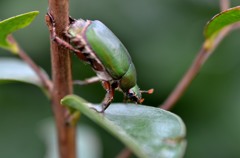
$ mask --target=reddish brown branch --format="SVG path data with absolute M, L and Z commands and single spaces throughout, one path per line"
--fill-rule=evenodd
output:
M 203 45 L 196 58 L 184 76 L 173 91 L 166 100 L 160 107 L 163 109 L 168 110 L 170 110 L 184 93 L 188 87 L 199 71 L 202 66 L 205 62 L 222 40 L 234 27 L 234 25 L 227 27 L 222 30 L 215 39 L 210 48 L 209 49 L 208 42 L 209 41 L 205 41 L 205 42 Z M 229 8 L 229 1 L 227 0 L 222 0 L 220 5 L 223 10 L 225 10 L 228 6 Z
M 182 79 L 178 84 L 176 87 L 163 104 L 164 105 L 160 106 L 161 108 L 166 110 L 170 110 L 183 94 L 188 87 L 199 71 L 202 66 L 205 62 L 222 40 L 232 29 L 234 25 L 224 29 L 220 32 L 218 36 L 215 40 L 211 48 L 207 49 L 205 43 L 202 47 L 193 63 Z
M 60 158 L 76 158 L 76 126 L 70 126 L 66 124 L 68 112 L 69 111 L 60 104 L 60 100 L 65 96 L 72 93 L 72 81 L 71 66 L 70 55 L 67 49 L 65 49 L 56 44 L 55 42 L 51 41 L 51 56 L 53 85 L 52 98 L 52 104 L 55 117 L 56 124 L 57 126 L 58 136 L 59 152 Z M 68 10 L 69 8 L 69 4 L 68 0 L 49 0 L 49 11 L 55 19 L 56 25 L 56 30 L 57 36 L 64 39 L 63 34 L 65 30 L 69 23 L 69 14 Z
M 220 7 L 222 11 L 227 10 L 230 6 L 230 1 L 228 0 L 220 0 Z
M 162 109 L 169 110 L 173 107 L 177 100 L 182 96 L 186 89 L 189 85 L 200 69 L 202 64 L 203 64 L 205 59 L 206 59 L 209 54 L 210 53 L 205 50 L 207 49 L 202 48 L 198 54 L 198 55 L 194 61 L 192 65 L 186 73 L 182 79 L 177 86 L 170 95 L 161 107 Z
M 10 42 L 16 44 L 18 48 L 18 53 L 19 57 L 27 63 L 33 70 L 37 75 L 41 81 L 43 86 L 48 92 L 50 95 L 52 87 L 52 83 L 51 80 L 49 80 L 48 76 L 44 73 L 41 70 L 38 66 L 25 52 L 18 44 L 15 39 L 12 35 L 9 35 L 8 38 Z

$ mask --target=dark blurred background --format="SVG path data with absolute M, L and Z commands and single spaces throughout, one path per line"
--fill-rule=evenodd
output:
M 219 12 L 219 2 L 206 0 L 171 0 L 167 1 L 161 0 L 123 0 L 119 1 L 105 0 L 70 0 L 70 15 L 75 18 L 92 19 L 97 19 L 105 23 L 122 41 L 128 49 L 137 68 L 139 86 L 143 89 L 155 88 L 155 94 L 145 96 L 145 104 L 151 106 L 158 106 L 163 102 L 181 78 L 195 57 L 204 40 L 203 29 L 207 21 Z M 226 37 L 204 66 L 200 73 L 172 111 L 181 117 L 186 124 L 188 145 L 185 156 L 187 158 L 211 158 L 215 157 L 222 158 L 235 158 L 240 157 L 239 147 L 240 143 L 240 121 L 240 86 L 239 82 L 240 78 L 239 68 L 240 64 L 239 43 L 240 31 L 234 31 Z M 38 134 L 39 124 L 44 119 L 52 116 L 50 102 L 37 87 L 21 83 L 0 85 L 0 158 L 42 158 L 45 153 L 45 146 Z M 49 35 L 44 21 L 44 17 L 47 10 L 47 1 L 42 1 L 21 0 L 21 2 L 12 0 L 0 0 L 0 20 L 23 13 L 39 9 L 40 14 L 28 28 L 18 31 L 14 35 L 22 47 L 34 60 L 38 64 L 50 74 Z M 124 146 L 119 141 L 83 116 L 82 124 L 87 124 L 97 131 L 103 146 L 103 157 L 115 157 Z M 100 84 L 81 87 L 75 87 L 75 92 L 90 101 L 99 103 L 106 94 Z M 73 79 L 83 79 L 94 75 L 91 69 L 73 56 Z M 12 56 L 7 52 L 0 49 L 0 57 Z M 115 102 L 121 102 L 122 94 L 118 93 Z M 232 6 L 240 5 L 240 0 L 232 2 Z

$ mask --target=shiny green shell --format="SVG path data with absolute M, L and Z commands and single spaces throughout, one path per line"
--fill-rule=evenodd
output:
M 126 74 L 129 69 L 131 64 L 132 64 L 131 58 L 127 50 L 120 40 L 113 34 L 111 30 L 106 27 L 102 22 L 95 20 L 90 25 L 87 29 L 86 34 L 86 38 L 91 48 L 102 63 L 107 71 L 113 79 L 118 79 L 122 78 L 124 74 Z M 133 71 L 134 75 L 131 77 L 135 78 L 135 71 L 134 73 Z
M 91 21 L 90 25 L 86 27 L 86 32 L 83 31 L 83 29 L 86 25 L 86 21 L 81 19 L 76 21 L 68 27 L 68 33 L 71 38 L 83 38 L 84 40 L 101 63 L 109 75 L 114 80 L 119 80 L 119 85 L 122 90 L 126 92 L 131 88 L 136 86 L 136 71 L 129 54 L 127 50 L 120 40 L 115 36 L 110 29 L 106 27 L 103 23 L 97 20 Z M 134 88 L 139 91 L 139 88 Z

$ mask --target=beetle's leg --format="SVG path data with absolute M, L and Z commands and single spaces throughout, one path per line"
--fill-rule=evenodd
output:
M 98 82 L 100 81 L 100 78 L 97 76 L 96 76 L 83 80 L 76 80 L 72 83 L 75 84 L 80 85 L 83 86 L 81 85 L 86 85 Z
M 51 39 L 60 45 L 75 52 L 77 52 L 80 50 L 77 50 L 67 42 L 56 35 L 56 25 L 55 21 L 53 17 L 50 13 L 47 13 L 47 15 L 50 19 L 50 24 L 53 25 L 49 27 L 51 28 L 50 31 Z
M 46 18 L 47 23 L 49 26 L 51 39 L 61 46 L 62 46 L 76 53 L 80 59 L 85 60 L 86 62 L 86 57 L 84 56 L 80 50 L 76 49 L 71 45 L 67 42 L 56 35 L 56 24 L 54 19 L 52 15 L 48 12 Z
M 104 88 L 107 92 L 104 99 L 102 103 L 102 107 L 103 109 L 99 112 L 103 112 L 102 113 L 106 110 L 113 100 L 114 94 L 114 87 L 110 84 L 111 83 L 107 81 L 103 81 L 103 83 L 102 83 Z

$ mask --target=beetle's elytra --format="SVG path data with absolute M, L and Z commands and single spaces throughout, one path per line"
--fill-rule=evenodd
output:
M 101 112 L 105 111 L 112 101 L 114 96 L 114 89 L 120 90 L 124 94 L 124 98 L 132 101 L 136 103 L 142 103 L 144 99 L 142 97 L 141 93 L 146 93 L 150 94 L 153 92 L 153 88 L 147 91 L 141 91 L 137 84 L 136 71 L 133 63 L 129 54 L 127 50 L 120 40 L 112 32 L 112 31 L 101 22 L 97 20 L 93 21 L 87 20 L 77 20 L 70 18 L 71 23 L 66 29 L 66 35 L 70 40 L 70 44 L 62 39 L 56 36 L 55 27 L 55 23 L 54 19 L 50 13 L 47 14 L 52 24 L 50 31 L 52 39 L 59 44 L 71 50 L 82 60 L 90 64 L 93 70 L 94 70 L 98 76 L 85 81 L 85 83 L 90 83 L 98 81 L 101 81 L 104 88 L 107 92 L 102 104 L 103 107 Z

